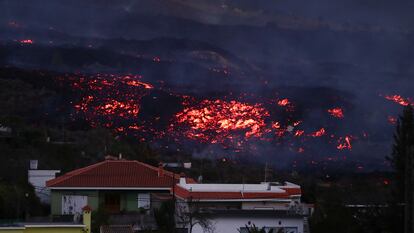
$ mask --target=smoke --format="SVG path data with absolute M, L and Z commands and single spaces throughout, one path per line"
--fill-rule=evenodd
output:
M 3 64 L 29 68 L 39 68 L 63 72 L 108 73 L 138 73 L 143 75 L 145 81 L 162 86 L 163 91 L 193 96 L 199 99 L 232 99 L 255 103 L 265 103 L 274 117 L 284 120 L 290 117 L 305 122 L 302 126 L 306 133 L 325 127 L 338 136 L 354 135 L 352 151 L 347 154 L 354 161 L 362 160 L 373 167 L 380 166 L 390 150 L 393 126 L 387 122 L 387 117 L 399 115 L 401 107 L 386 100 L 382 96 L 396 93 L 412 98 L 412 84 L 414 49 L 412 43 L 412 14 L 413 4 L 409 1 L 330 1 L 326 0 L 310 1 L 246 1 L 184 1 L 172 0 L 140 1 L 122 0 L 115 4 L 111 1 L 81 1 L 59 2 L 46 0 L 41 3 L 2 0 L 0 18 L 2 37 L 1 44 Z M 302 156 L 297 150 L 302 146 L 285 143 L 251 141 L 243 153 L 259 155 L 274 155 L 286 165 Z M 310 159 L 330 157 L 334 152 L 330 149 L 337 141 L 327 143 L 325 139 L 313 143 L 304 152 Z M 213 154 L 233 155 L 241 152 L 208 145 L 195 151 L 193 156 L 205 156 Z M 282 111 L 275 110 L 276 106 L 267 101 L 288 98 L 295 104 L 295 112 L 293 117 Z M 326 110 L 337 107 L 344 108 L 344 119 L 333 119 Z M 34 39 L 34 45 L 21 45 L 15 42 L 24 39 Z M 15 22 L 20 27 L 11 27 L 9 22 Z M 337 156 L 341 156 L 345 152 L 337 152 L 334 146 Z M 164 99 L 161 104 L 167 103 L 169 99 Z M 153 62 L 156 56 L 160 62 Z M 149 119 L 153 116 L 143 116 Z

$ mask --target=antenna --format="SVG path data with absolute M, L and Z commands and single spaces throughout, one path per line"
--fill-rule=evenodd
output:
M 245 180 L 243 175 L 242 180 L 242 189 L 241 194 L 243 198 L 244 196 L 244 190 Z

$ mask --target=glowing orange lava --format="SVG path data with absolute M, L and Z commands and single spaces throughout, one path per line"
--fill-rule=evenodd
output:
M 253 137 L 261 137 L 265 132 L 265 126 L 266 128 L 265 118 L 269 116 L 269 112 L 259 104 L 250 104 L 237 101 L 211 100 L 204 100 L 195 107 L 186 108 L 181 112 L 176 115 L 176 122 L 180 125 L 185 127 L 183 134 L 187 137 L 193 139 L 200 139 L 207 142 L 215 143 L 219 143 L 240 137 L 241 135 L 247 139 Z
M 324 128 L 321 128 L 321 129 L 309 135 L 312 137 L 320 137 L 324 135 L 325 135 L 326 132 Z
M 278 101 L 278 105 L 281 106 L 287 106 L 289 103 L 290 105 L 290 103 L 289 99 L 285 98 L 286 99 L 282 99 Z
M 140 80 L 142 77 L 138 75 L 133 75 L 122 76 L 107 74 L 97 74 L 89 76 L 77 75 L 67 77 L 71 82 L 72 87 L 80 92 L 81 98 L 79 102 L 74 104 L 74 108 L 79 112 L 84 114 L 85 118 L 89 121 L 92 126 L 102 126 L 114 129 L 117 132 L 123 132 L 127 129 L 136 130 L 140 127 L 136 125 L 123 124 L 125 120 L 136 120 L 140 112 L 140 99 L 147 94 L 149 89 L 153 88 L 152 84 L 145 83 Z
M 32 44 L 35 42 L 31 39 L 24 39 L 19 41 L 21 42 L 19 43 L 24 44 Z
M 334 108 L 326 110 L 329 112 L 327 113 L 330 113 L 333 117 L 340 118 L 344 118 L 344 116 L 342 108 Z
M 387 121 L 388 119 L 388 121 L 391 125 L 395 125 L 397 122 L 397 118 L 393 116 L 388 116 Z
M 403 106 L 407 106 L 411 104 L 413 104 L 410 99 L 402 97 L 401 95 L 388 95 L 384 97 L 386 98 L 386 99 L 394 102 Z
M 344 149 L 350 150 L 352 149 L 351 138 L 350 136 L 345 136 L 344 138 L 342 137 L 339 138 L 338 141 L 337 149 L 340 150 L 346 150 Z

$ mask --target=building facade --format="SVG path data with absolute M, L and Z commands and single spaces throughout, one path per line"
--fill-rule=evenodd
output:
M 300 186 L 287 182 L 282 184 L 276 183 L 246 184 L 188 184 L 185 179 L 181 179 L 175 189 L 175 193 L 177 200 L 177 223 L 189 232 L 191 227 L 193 233 L 211 232 L 222 233 L 228 233 L 249 232 L 248 228 L 255 226 L 260 229 L 264 228 L 267 233 L 272 229 L 274 233 L 308 233 L 307 218 L 312 212 L 312 207 L 301 203 L 301 190 Z
M 162 166 L 156 167 L 140 162 L 120 159 L 108 159 L 99 163 L 72 171 L 54 179 L 48 181 L 47 186 L 51 191 L 51 213 L 56 221 L 69 219 L 80 213 L 83 206 L 88 205 L 94 210 L 103 211 L 110 216 L 110 221 L 119 224 L 126 224 L 136 226 L 135 230 L 146 229 L 155 229 L 156 225 L 153 214 L 153 209 L 160 205 L 159 200 L 154 196 L 165 195 L 170 195 L 170 191 L 175 184 L 179 181 L 179 175 L 173 173 L 165 170 Z

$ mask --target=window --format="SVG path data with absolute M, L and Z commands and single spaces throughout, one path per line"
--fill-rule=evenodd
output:
M 87 196 L 73 195 L 63 195 L 62 198 L 62 213 L 63 215 L 67 215 L 76 214 L 76 213 L 81 214 L 82 212 L 82 208 L 87 205 Z
M 139 193 L 137 197 L 138 207 L 138 208 L 149 209 L 150 207 L 150 194 L 148 193 Z

